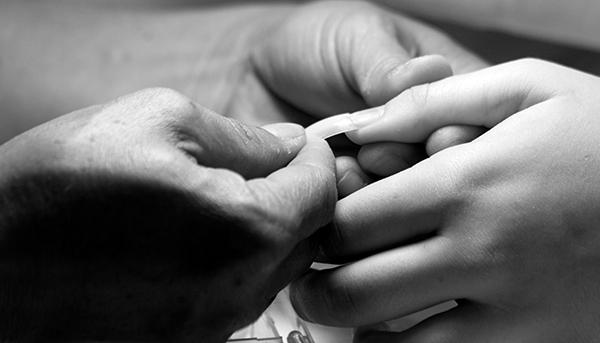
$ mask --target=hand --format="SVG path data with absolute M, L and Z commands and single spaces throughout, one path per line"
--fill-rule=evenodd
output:
M 203 6 L 191 5 L 182 10 L 169 6 L 134 4 L 91 3 L 84 6 L 77 1 L 59 4 L 23 3 L 0 12 L 0 23 L 11 23 L 29 38 L 24 40 L 16 36 L 3 51 L 8 55 L 1 67 L 5 76 L 0 81 L 10 92 L 2 105 L 7 124 L 0 126 L 0 142 L 3 129 L 18 123 L 22 126 L 48 119 L 41 116 L 33 119 L 31 113 L 58 114 L 93 103 L 98 103 L 136 89 L 160 84 L 179 90 L 196 101 L 222 114 L 256 125 L 287 121 L 307 125 L 322 117 L 384 103 L 410 86 L 439 79 L 450 75 L 449 63 L 457 74 L 484 67 L 485 63 L 436 29 L 369 3 L 353 1 L 326 1 L 303 5 L 277 3 Z M 409 161 L 422 158 L 421 147 L 399 147 Z M 42 13 L 36 26 L 20 24 L 29 22 L 32 13 Z M 57 82 L 61 84 L 60 95 L 55 90 Z M 32 92 L 36 94 L 35 101 L 30 100 Z
M 368 3 L 359 1 L 322 1 L 299 7 L 277 27 L 273 29 L 274 33 L 254 52 L 253 61 L 260 78 L 273 93 L 307 114 L 319 118 L 336 113 L 354 111 L 370 106 L 381 105 L 409 87 L 449 76 L 452 72 L 450 66 L 457 74 L 482 68 L 486 64 L 442 33 L 427 25 Z
M 222 342 L 236 329 L 248 324 L 262 312 L 277 292 L 309 266 L 314 256 L 313 232 L 331 219 L 336 198 L 333 154 L 325 142 L 305 136 L 302 128 L 292 124 L 274 125 L 266 128 L 278 135 L 225 118 L 198 106 L 176 92 L 163 89 L 151 89 L 125 96 L 107 104 L 77 111 L 34 129 L 0 147 L 0 242 L 1 280 L 0 332 L 9 340 L 141 340 Z
M 370 106 L 382 105 L 404 90 L 412 86 L 438 80 L 452 74 L 452 68 L 457 74 L 479 69 L 486 65 L 483 61 L 437 30 L 415 20 L 365 2 L 355 1 L 322 1 L 300 7 L 272 31 L 276 32 L 254 51 L 253 60 L 257 75 L 274 97 L 282 99 L 297 111 L 283 111 L 278 120 L 295 121 L 306 125 L 318 118 L 326 117 L 332 114 L 355 111 Z M 421 145 L 397 143 L 387 143 L 384 148 L 380 145 L 364 147 L 358 154 L 358 161 L 368 161 L 368 171 L 376 175 L 385 176 L 398 172 L 423 159 L 426 155 Z M 359 168 L 355 158 L 344 157 L 337 161 L 338 186 L 341 196 L 349 194 L 369 183 L 371 179 Z M 430 143 L 430 153 L 445 146 L 447 141 L 470 140 L 481 133 L 479 129 L 452 126 L 433 136 Z M 347 147 L 342 140 L 333 140 L 333 145 L 338 151 Z M 393 160 L 380 157 L 388 154 L 396 156 Z M 247 100 L 243 102 L 265 103 L 265 101 Z M 265 116 L 266 112 L 262 109 L 256 113 Z M 256 121 L 246 116 L 245 121 Z
M 599 337 L 600 289 L 600 232 L 597 224 L 600 220 L 600 135 L 599 78 L 560 66 L 535 60 L 522 60 L 412 88 L 404 92 L 388 104 L 382 120 L 357 132 L 352 139 L 361 144 L 381 140 L 392 140 L 410 143 L 423 141 L 438 128 L 451 124 L 484 126 L 491 130 L 472 142 L 443 150 L 413 167 L 367 187 L 338 202 L 332 228 L 328 232 L 324 250 L 331 258 L 352 262 L 336 269 L 308 274 L 295 284 L 292 290 L 293 302 L 303 317 L 325 324 L 356 326 L 386 321 L 449 300 L 458 300 L 459 307 L 433 317 L 403 333 L 372 332 L 356 338 L 360 342 L 590 342 Z

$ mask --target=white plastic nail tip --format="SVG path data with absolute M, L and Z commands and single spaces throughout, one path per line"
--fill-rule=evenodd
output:
M 319 121 L 306 128 L 306 134 L 313 135 L 325 139 L 329 138 L 336 135 L 356 130 L 369 125 L 381 118 L 385 112 L 382 106 L 351 113 L 346 113 L 332 116 Z

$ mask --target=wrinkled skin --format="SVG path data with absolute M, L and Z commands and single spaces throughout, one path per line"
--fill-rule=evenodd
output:
M 305 137 L 303 128 L 292 124 L 277 124 L 263 129 L 244 125 L 198 106 L 180 94 L 168 89 L 149 89 L 125 96 L 106 104 L 74 112 L 31 130 L 0 147 L 0 280 L 0 330 L 3 339 L 25 341 L 70 340 L 189 341 L 222 342 L 236 329 L 248 324 L 258 316 L 282 287 L 309 267 L 315 253 L 312 233 L 331 219 L 336 198 L 334 156 L 325 141 Z
M 383 141 L 417 142 L 426 140 L 435 130 L 448 125 L 475 125 L 490 129 L 474 141 L 443 150 L 411 168 L 363 188 L 338 202 L 332 227 L 325 236 L 324 255 L 335 261 L 349 263 L 333 270 L 309 273 L 292 287 L 293 304 L 304 317 L 320 323 L 353 326 L 367 325 L 399 317 L 448 300 L 458 300 L 458 307 L 433 317 L 402 333 L 388 333 L 375 330 L 362 331 L 355 341 L 384 343 L 459 342 L 593 342 L 599 337 L 600 303 L 600 230 L 599 146 L 600 78 L 543 61 L 526 59 L 412 88 L 388 103 L 383 120 L 350 135 L 354 141 L 361 144 Z

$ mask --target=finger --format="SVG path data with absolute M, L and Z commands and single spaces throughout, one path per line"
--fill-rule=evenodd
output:
M 261 128 L 249 126 L 237 121 L 217 114 L 194 103 L 186 97 L 175 91 L 167 89 L 158 88 L 140 91 L 119 100 L 128 106 L 129 110 L 139 103 L 139 108 L 149 111 L 153 115 L 139 116 L 152 125 L 168 130 L 171 140 L 177 148 L 184 152 L 202 166 L 230 169 L 248 178 L 263 176 L 286 165 L 292 160 L 305 143 L 305 137 L 304 130 L 301 126 L 293 124 L 282 124 L 266 127 L 274 133 Z M 123 99 L 129 100 L 124 103 Z
M 225 168 L 235 171 L 247 178 L 264 176 L 273 171 L 283 167 L 289 163 L 303 146 L 306 140 L 303 129 L 300 125 L 292 124 L 274 124 L 261 128 L 246 125 L 233 119 L 227 118 L 211 113 L 205 113 L 192 124 L 195 132 L 195 137 L 198 145 L 194 148 L 188 150 L 197 160 L 200 165 L 218 168 Z
M 359 149 L 358 160 L 361 168 L 376 175 L 386 177 L 392 175 L 408 168 L 414 165 L 422 160 L 426 157 L 424 149 L 421 145 L 413 144 L 391 143 L 386 143 L 368 144 Z
M 321 324 L 339 326 L 355 326 L 366 325 L 400 317 L 452 299 L 465 298 L 473 294 L 480 294 L 483 284 L 469 269 L 462 252 L 449 240 L 442 237 L 437 237 L 420 243 L 386 251 L 355 262 L 333 269 L 312 272 L 303 276 L 292 285 L 292 298 L 294 306 L 303 318 Z
M 440 226 L 446 212 L 453 209 L 460 194 L 459 184 L 455 172 L 455 165 L 460 163 L 462 154 L 455 150 L 450 158 L 449 153 L 443 152 L 422 162 L 416 166 L 369 185 L 339 201 L 336 206 L 333 224 L 327 227 L 323 232 L 324 238 L 322 244 L 325 255 L 333 259 L 345 260 L 372 252 L 394 247 L 419 237 L 432 235 Z
M 386 56 L 382 53 L 371 53 L 379 50 L 366 50 L 370 54 L 366 54 L 361 61 L 355 61 L 348 72 L 349 78 L 357 91 L 365 100 L 368 105 L 373 106 L 381 105 L 388 101 L 410 87 L 439 80 L 452 75 L 452 70 L 449 64 L 442 56 L 436 55 L 423 56 L 414 58 L 406 57 L 402 59 L 398 56 L 395 60 L 388 56 L 389 61 L 385 62 Z M 387 49 L 389 50 L 394 47 L 401 49 L 396 40 Z
M 477 126 L 466 126 L 453 125 L 449 126 L 443 127 L 433 132 L 428 138 L 425 146 L 427 154 L 430 156 L 447 148 L 461 144 L 468 143 L 486 132 L 485 128 Z
M 335 160 L 331 150 L 325 141 L 314 137 L 308 137 L 306 145 L 288 166 L 272 173 L 266 178 L 247 181 L 247 187 L 256 202 L 267 214 L 267 221 L 278 223 L 269 234 L 276 240 L 282 240 L 286 242 L 297 242 L 306 238 L 320 227 L 331 221 L 337 197 L 335 170 Z
M 547 77 L 557 74 L 563 68 L 544 62 L 524 60 L 492 67 L 468 74 L 454 76 L 440 81 L 411 88 L 389 102 L 384 108 L 384 114 L 381 119 L 368 126 L 347 134 L 350 139 L 359 144 L 381 141 L 392 141 L 409 143 L 422 142 L 437 129 L 451 125 L 466 125 L 490 128 L 513 114 L 551 98 L 557 91 L 556 83 L 548 82 Z
M 313 116 L 322 118 L 337 113 L 354 111 L 365 107 L 365 103 L 346 81 L 340 67 L 337 55 L 340 38 L 353 36 L 337 28 L 341 20 L 346 17 L 346 13 L 339 13 L 339 8 L 327 8 L 336 5 L 324 3 L 299 7 L 294 15 L 290 16 L 274 35 L 252 52 L 251 61 L 257 73 L 270 90 L 295 107 Z M 323 13 L 333 13 L 324 19 Z
M 343 156 L 336 159 L 336 171 L 337 185 L 339 198 L 343 198 L 348 195 L 366 186 L 371 182 L 370 178 L 361 168 L 355 158 L 347 156 Z
M 297 15 L 293 16 L 277 35 L 254 53 L 252 61 L 264 82 L 278 95 L 295 106 L 318 117 L 322 117 L 341 112 L 352 112 L 370 105 L 382 104 L 408 87 L 424 82 L 429 82 L 451 75 L 449 64 L 440 56 L 427 56 L 412 60 L 416 49 L 404 46 L 397 38 L 393 19 L 389 14 L 369 4 L 357 2 L 343 9 L 336 3 L 321 3 L 301 8 Z M 306 50 L 305 46 L 314 47 L 314 32 L 305 28 L 313 26 L 320 36 L 317 41 L 325 43 L 317 49 Z M 328 11 L 334 13 L 327 18 L 327 25 L 323 25 L 323 13 Z M 299 34 L 298 28 L 303 28 L 304 34 Z M 297 54 L 299 50 L 305 51 L 302 55 Z M 304 45 L 302 49 L 296 48 L 300 44 Z M 291 43 L 289 37 L 295 38 Z
M 364 5 L 371 15 L 364 15 L 355 20 L 346 20 L 340 28 L 340 33 L 344 39 L 338 40 L 338 59 L 342 72 L 352 88 L 371 106 L 382 105 L 407 88 L 423 83 L 432 82 L 452 75 L 452 70 L 446 59 L 439 55 L 416 56 L 417 51 L 416 42 L 412 39 L 400 40 L 397 34 L 396 18 L 388 13 L 379 9 L 374 9 L 368 5 Z

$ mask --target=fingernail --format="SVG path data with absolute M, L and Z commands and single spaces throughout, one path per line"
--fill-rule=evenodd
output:
M 384 106 L 380 106 L 378 107 L 372 108 L 356 112 L 353 113 L 349 116 L 356 128 L 359 129 L 369 125 L 375 122 L 384 116 Z
M 291 123 L 278 123 L 274 124 L 270 124 L 262 127 L 264 129 L 274 135 L 282 139 L 291 139 L 299 137 L 305 134 L 304 128 L 300 125 Z

